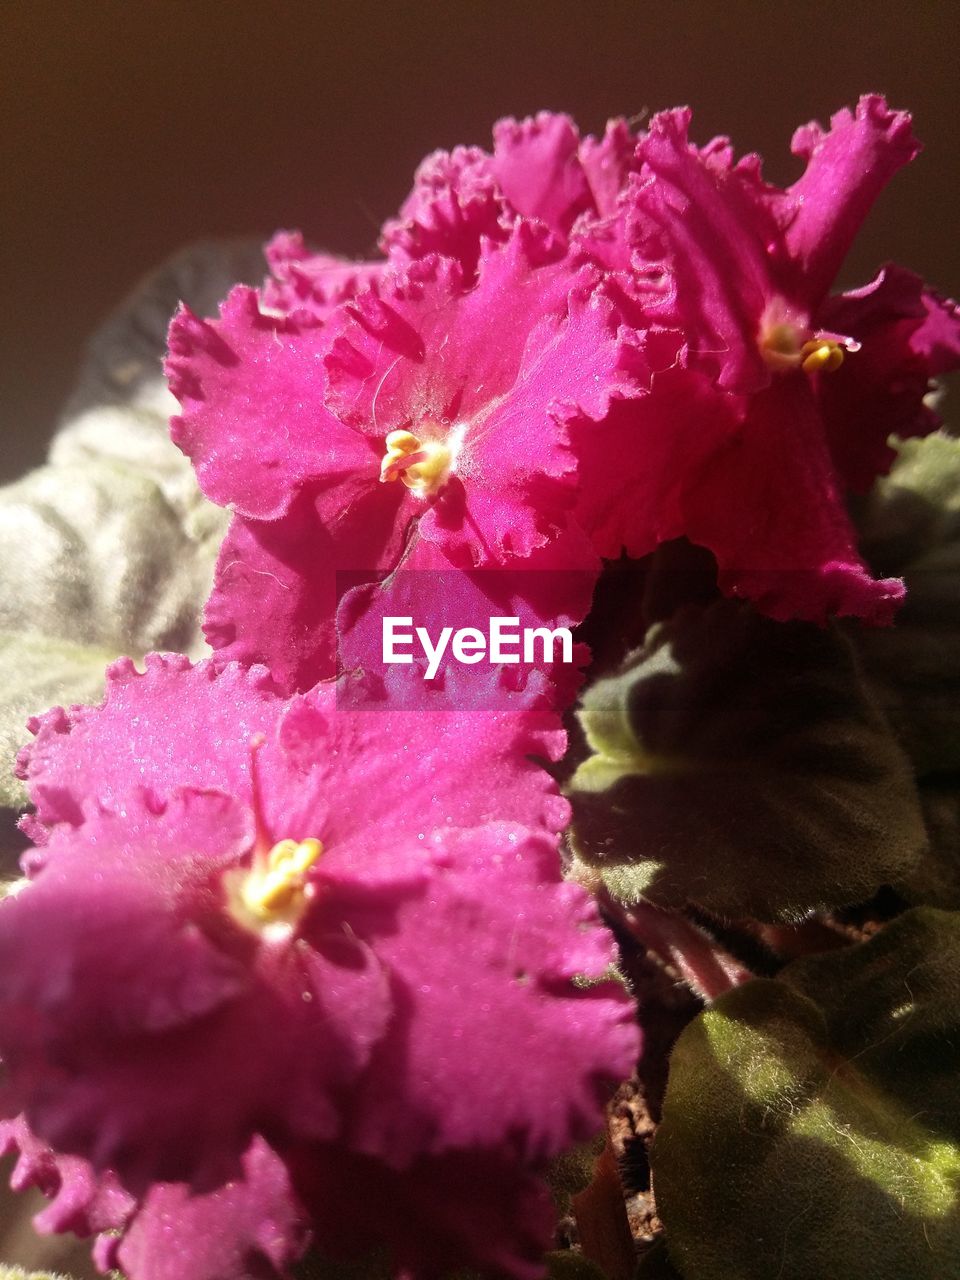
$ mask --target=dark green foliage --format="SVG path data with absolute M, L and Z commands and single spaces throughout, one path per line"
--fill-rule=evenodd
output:
M 573 845 L 577 857 L 600 873 L 613 895 L 628 903 L 643 895 L 665 907 L 695 899 L 720 915 L 783 919 L 869 897 L 882 883 L 908 875 L 919 859 L 925 839 L 911 770 L 862 679 L 851 645 L 838 629 L 767 620 L 740 602 L 722 601 L 706 607 L 687 607 L 649 631 L 645 643 L 617 673 L 587 690 L 579 716 L 592 753 L 568 784 L 575 811 Z
M 672 1258 L 686 1280 L 819 1280 L 942 1280 L 960 1274 L 960 1089 L 960 915 L 925 909 L 906 913 L 865 944 L 792 963 L 777 981 L 760 980 L 731 991 L 689 1025 L 674 1049 L 663 1119 L 651 1152 L 655 1192 Z

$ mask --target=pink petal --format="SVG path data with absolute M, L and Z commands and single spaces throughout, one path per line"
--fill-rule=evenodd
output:
M 804 175 L 787 190 L 780 214 L 783 223 L 786 251 L 794 264 L 792 280 L 796 298 L 814 310 L 831 285 L 864 218 L 889 180 L 920 151 L 913 131 L 909 113 L 891 111 L 880 95 L 866 95 L 860 99 L 854 113 L 847 108 L 833 115 L 827 132 L 815 121 L 796 130 L 791 149 L 808 163 Z
M 439 833 L 426 844 L 441 868 L 431 887 L 432 911 L 416 916 L 417 947 L 405 946 L 402 930 L 373 944 L 389 969 L 403 1013 L 376 1052 L 354 1120 L 352 1144 L 400 1169 L 420 1155 L 476 1147 L 516 1149 L 530 1163 L 545 1160 L 597 1131 L 604 1102 L 616 1083 L 632 1071 L 639 1044 L 632 1004 L 616 982 L 586 990 L 572 985 L 573 976 L 600 977 L 614 960 L 613 940 L 600 923 L 594 901 L 577 885 L 561 882 L 554 842 L 503 823 L 464 834 Z M 471 937 L 469 964 L 463 962 L 456 939 Z M 522 1063 L 523 1070 L 504 1070 L 504 1063 Z M 395 1093 L 405 1098 L 403 1108 L 391 1104 Z
M 599 218 L 607 218 L 616 213 L 620 198 L 627 184 L 629 174 L 637 168 L 635 161 L 636 139 L 624 119 L 609 120 L 602 140 L 588 135 L 582 139 L 579 150 L 579 159 L 591 193 L 593 205 Z
M 304 1216 L 293 1192 L 284 1162 L 261 1140 L 256 1138 L 243 1157 L 241 1174 L 234 1180 L 205 1194 L 192 1194 L 184 1184 L 160 1184 L 151 1189 L 121 1239 L 103 1239 L 98 1259 L 102 1267 L 119 1268 L 132 1280 L 261 1280 L 281 1280 L 290 1274 L 288 1268 L 305 1250 L 308 1237 Z
M 338 501 L 358 487 L 362 491 L 366 472 L 379 466 L 379 454 L 360 436 L 331 416 L 324 407 L 325 383 L 320 334 L 314 323 L 300 324 L 294 315 L 287 318 L 263 314 L 255 291 L 238 286 L 223 304 L 219 320 L 202 320 L 184 307 L 174 318 L 169 335 L 170 354 L 166 366 L 171 388 L 184 410 L 171 424 L 173 440 L 193 460 L 202 489 L 214 501 L 253 518 L 273 519 L 288 509 L 297 488 L 308 480 L 324 474 L 337 487 Z
M 266 246 L 264 252 L 272 273 L 260 292 L 263 309 L 290 315 L 295 314 L 302 324 L 308 317 L 321 324 L 339 303 L 368 287 L 380 277 L 385 265 L 382 261 L 356 262 L 324 253 L 309 251 L 300 232 L 278 232 Z
M 21 752 L 18 770 L 27 785 L 42 824 L 81 823 L 85 809 L 117 808 L 136 785 L 164 796 L 176 787 L 216 788 L 242 798 L 250 794 L 251 740 L 272 730 L 280 710 L 273 682 L 262 668 L 247 671 L 235 666 L 222 673 L 212 661 L 192 666 L 187 658 L 175 655 L 149 655 L 142 676 L 129 659 L 122 659 L 108 669 L 105 699 L 100 708 L 53 709 L 29 724 L 37 739 Z
M 657 114 L 638 144 L 637 155 L 643 162 L 641 177 L 632 183 L 627 206 L 633 241 L 642 259 L 663 263 L 675 279 L 670 312 L 660 309 L 659 322 L 681 328 L 687 337 L 690 363 L 708 372 L 721 388 L 747 393 L 762 389 L 771 378 L 758 344 L 761 319 L 774 291 L 765 246 L 776 227 L 762 200 L 757 200 L 753 182 L 729 166 L 725 147 L 719 160 L 709 148 L 700 154 L 688 141 L 690 111 L 678 110 Z
M 709 548 L 718 560 L 720 586 L 727 594 L 746 596 L 771 618 L 822 621 L 832 615 L 853 615 L 878 624 L 889 623 L 905 591 L 899 579 L 873 581 L 856 550 L 854 532 L 846 514 L 824 438 L 824 428 L 802 373 L 778 378 L 765 393 L 752 397 L 740 428 L 686 484 L 682 498 L 684 531 L 691 541 Z
M 866 491 L 878 475 L 886 473 L 895 454 L 887 442 L 891 435 L 906 437 L 925 434 L 940 425 L 940 418 L 923 402 L 933 385 L 932 378 L 960 367 L 960 313 L 955 303 L 938 298 L 911 272 L 889 265 L 867 286 L 828 300 L 818 317 L 825 327 L 858 340 L 860 349 L 849 354 L 839 370 L 819 379 L 818 391 L 834 461 L 846 486 L 858 492 Z
M 520 122 L 510 119 L 501 120 L 494 126 L 494 153 L 491 167 L 498 184 L 510 206 L 523 217 L 538 219 L 551 228 L 567 234 L 578 215 L 594 207 L 592 192 L 579 158 L 579 134 L 572 120 L 566 115 L 543 112 Z
M 221 548 L 213 588 L 204 612 L 204 633 L 222 660 L 267 665 L 282 691 L 302 690 L 334 675 L 337 669 L 336 606 L 344 581 L 400 560 L 406 511 L 408 520 L 416 501 L 402 485 L 372 485 L 332 526 L 323 521 L 321 500 L 311 486 L 301 492 L 281 520 L 267 522 L 235 517 Z
M 357 685 L 357 695 L 364 700 L 379 686 L 387 687 L 394 705 L 418 704 L 436 711 L 441 706 L 493 710 L 511 690 L 525 688 L 532 671 L 541 671 L 553 685 L 558 708 L 568 705 L 576 695 L 589 654 L 583 646 L 575 646 L 570 663 L 561 661 L 559 644 L 553 654 L 555 661 L 547 661 L 542 643 L 536 643 L 534 662 L 526 663 L 519 643 L 509 648 L 509 657 L 518 659 L 497 670 L 498 679 L 490 680 L 495 667 L 489 654 L 473 667 L 459 664 L 449 643 L 433 680 L 424 679 L 427 663 L 419 640 L 410 644 L 411 665 L 389 664 L 382 659 L 385 618 L 412 618 L 409 631 L 423 626 L 435 643 L 445 626 L 454 633 L 469 626 L 488 636 L 492 617 L 517 619 L 514 629 L 576 627 L 588 613 L 600 566 L 589 540 L 579 529 L 571 528 L 547 545 L 507 568 L 466 571 L 454 568 L 434 544 L 419 538 L 396 570 L 378 582 L 354 588 L 344 597 L 338 616 L 339 658 L 343 671 L 361 671 L 376 678 Z
M 558 534 L 572 496 L 572 459 L 567 448 L 565 423 L 578 416 L 603 417 L 612 396 L 630 393 L 639 376 L 628 367 L 637 354 L 618 334 L 618 319 L 608 298 L 592 288 L 595 274 L 586 268 L 573 275 L 565 264 L 540 261 L 541 243 L 522 225 L 507 245 L 484 255 L 477 287 L 463 293 L 459 268 L 442 261 L 426 261 L 394 279 L 388 297 L 362 297 L 331 324 L 329 405 L 345 420 L 381 443 L 391 429 L 446 431 L 460 443 L 451 477 L 420 517 L 418 535 L 437 543 L 452 561 L 470 568 L 526 556 Z
M 417 170 L 413 190 L 401 208 L 399 217 L 385 224 L 381 240 L 383 249 L 393 261 L 402 262 L 437 254 L 457 260 L 467 281 L 475 279 L 482 242 L 506 239 L 510 221 L 494 176 L 492 159 L 477 147 L 458 147 L 451 152 L 437 151 L 426 158 Z
M 43 1234 L 72 1232 L 81 1236 L 122 1229 L 137 1204 L 111 1173 L 97 1176 L 88 1162 L 74 1156 L 58 1155 L 34 1136 L 22 1116 L 13 1120 L 0 1122 L 0 1156 L 15 1154 L 17 1158 L 11 1174 L 11 1188 L 17 1192 L 36 1187 L 50 1202 L 34 1218 L 34 1227 Z
M 58 1150 L 79 1154 L 99 1169 L 114 1168 L 132 1190 L 143 1191 L 152 1181 L 189 1181 L 201 1191 L 234 1176 L 240 1156 L 257 1130 L 276 1140 L 332 1139 L 341 1123 L 334 1098 L 363 1067 L 390 1018 L 391 1004 L 381 965 L 366 946 L 343 933 L 341 914 L 321 905 L 311 918 L 312 947 L 260 940 L 232 920 L 225 908 L 224 871 L 241 866 L 252 841 L 246 815 L 222 795 L 185 793 L 158 812 L 129 801 L 123 812 L 53 833 L 46 869 L 4 908 L 0 941 L 3 1058 L 34 1130 Z M 53 929 L 59 942 L 53 951 L 48 944 Z M 224 1087 L 224 1064 L 230 1064 L 229 1085 Z

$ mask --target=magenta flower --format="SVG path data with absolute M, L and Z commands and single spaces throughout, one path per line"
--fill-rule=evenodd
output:
M 35 1187 L 51 1201 L 33 1220 L 41 1233 L 72 1232 L 81 1236 L 98 1235 L 92 1256 L 101 1271 L 119 1270 L 136 1280 L 216 1280 L 269 1280 L 289 1274 L 288 1269 L 303 1253 L 308 1239 L 307 1220 L 283 1161 L 260 1139 L 254 1140 L 229 1184 L 198 1195 L 182 1184 L 154 1184 L 140 1201 L 125 1191 L 111 1172 L 97 1174 L 89 1162 L 78 1157 L 58 1155 L 34 1137 L 22 1118 L 0 1123 L 0 1153 L 17 1155 L 10 1182 L 16 1191 Z
M 830 133 L 809 125 L 797 133 L 793 148 L 808 160 L 805 174 L 786 191 L 764 184 L 756 156 L 736 162 L 725 138 L 698 150 L 688 140 L 689 111 L 657 115 L 637 145 L 638 173 L 631 176 L 620 207 L 625 239 L 631 247 L 634 273 L 627 283 L 652 327 L 683 336 L 673 369 L 659 364 L 649 396 L 615 404 L 603 433 L 577 432 L 582 489 L 577 518 L 595 537 L 600 554 L 645 554 L 663 540 L 684 535 L 715 553 L 724 590 L 751 597 L 772 617 L 821 619 L 830 614 L 853 614 L 878 622 L 889 621 L 903 591 L 901 582 L 872 580 L 859 557 L 844 506 L 845 488 L 867 486 L 889 463 L 888 435 L 927 432 L 938 420 L 923 402 L 932 377 L 960 363 L 960 322 L 955 304 L 941 302 L 908 273 L 889 268 L 871 287 L 832 299 L 826 293 L 866 212 L 886 182 L 918 150 L 906 114 L 890 112 L 881 98 L 869 97 L 834 117 Z
M 167 1276 L 149 1261 L 157 1216 L 163 1216 L 186 1274 L 207 1275 L 189 1266 L 195 1225 L 216 1214 L 226 1234 L 239 1217 L 257 1232 L 254 1180 L 270 1183 L 260 1224 L 283 1259 L 312 1218 L 320 1249 L 357 1254 L 377 1240 L 367 1185 L 397 1185 L 425 1222 L 445 1170 L 481 1204 L 450 1208 L 447 1243 L 466 1262 L 510 1255 L 518 1275 L 533 1256 L 523 1232 L 545 1247 L 542 1207 L 522 1229 L 503 1199 L 504 1184 L 522 1190 L 527 1205 L 545 1160 L 596 1130 L 609 1087 L 630 1070 L 637 1046 L 628 1000 L 614 983 L 584 992 L 571 979 L 604 975 L 613 947 L 587 894 L 560 879 L 556 834 L 569 814 L 551 779 L 530 757 L 556 757 L 564 743 L 549 714 L 528 696 L 494 715 L 337 707 L 333 685 L 284 702 L 264 672 L 154 657 L 141 677 L 128 662 L 114 665 L 102 709 L 47 713 L 21 761 L 47 841 L 31 859 L 29 885 L 0 905 L 0 1044 L 8 1076 L 7 1103 L 53 1151 L 82 1160 L 140 1202 L 118 1254 L 134 1280 Z M 342 1167 L 357 1167 L 357 1183 L 327 1192 L 358 1232 L 324 1237 L 314 1205 Z M 413 1265 L 411 1240 L 384 1240 Z M 508 1234 L 483 1240 L 484 1215 Z M 493 1168 L 503 1176 L 485 1192 L 484 1175 Z
M 239 514 L 222 551 L 206 626 L 211 641 L 224 658 L 265 661 L 287 688 L 305 687 L 334 670 L 335 571 L 391 570 L 400 562 L 417 569 L 415 544 L 430 543 L 454 567 L 522 567 L 567 530 L 577 477 L 568 438 L 573 422 L 602 420 L 612 400 L 632 392 L 645 375 L 643 358 L 591 267 L 571 272 L 543 236 L 524 223 L 501 246 L 488 246 L 476 285 L 467 289 L 457 263 L 434 257 L 385 274 L 379 283 L 333 311 L 326 323 L 264 313 L 253 290 L 234 290 L 217 322 L 202 321 L 183 310 L 171 327 L 169 373 L 185 412 L 174 423 L 174 439 L 193 459 L 206 494 Z M 571 610 L 562 595 L 539 621 L 554 621 Z M 570 567 L 593 566 L 593 554 Z
M 546 229 L 558 250 L 574 247 L 573 257 L 611 265 L 623 252 L 614 219 L 630 172 L 640 166 L 635 159 L 636 139 L 623 119 L 610 122 L 603 138 L 581 137 L 573 121 L 567 115 L 545 112 L 521 121 L 506 118 L 494 125 L 492 154 L 475 147 L 434 152 L 418 169 L 413 189 L 396 219 L 386 223 L 380 245 L 391 259 L 417 259 L 434 252 L 457 259 L 468 279 L 475 275 L 483 241 L 501 241 L 521 222 L 534 222 Z

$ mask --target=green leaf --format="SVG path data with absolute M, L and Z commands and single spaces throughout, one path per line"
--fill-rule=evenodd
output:
M 758 980 L 732 991 L 700 1015 L 680 1036 L 672 1056 L 662 1122 L 651 1151 L 652 1178 L 671 1256 L 686 1280 L 813 1280 L 945 1280 L 960 1268 L 960 915 L 921 908 L 903 915 L 865 944 L 796 961 L 776 981 Z
M 20 1267 L 0 1263 L 0 1280 L 70 1280 L 63 1273 L 46 1271 L 38 1272 L 29 1272 Z
M 592 1140 L 578 1144 L 551 1161 L 547 1173 L 547 1180 L 558 1216 L 570 1214 L 572 1198 L 587 1187 L 593 1179 L 597 1160 L 604 1148 L 607 1138 L 603 1128 Z
M 707 607 L 686 608 L 650 630 L 644 645 L 618 673 L 588 688 L 578 715 L 591 752 L 567 786 L 574 806 L 573 848 L 583 874 L 600 874 L 612 895 L 629 904 L 642 895 L 665 907 L 693 899 L 722 915 L 782 919 L 869 897 L 881 884 L 905 875 L 918 861 L 925 837 L 910 768 L 861 678 L 850 642 L 837 629 L 770 621 L 740 602 L 722 601 Z
M 117 656 L 116 652 L 93 646 L 84 646 L 26 631 L 14 632 L 0 631 L 0 756 L 8 767 L 27 736 L 25 727 L 28 716 L 57 702 L 86 703 L 98 701 L 102 693 L 105 666 Z M 0 806 L 16 808 L 26 799 L 21 785 L 6 766 L 0 776 Z
M 941 780 L 929 780 L 920 787 L 920 799 L 928 836 L 928 845 L 919 864 L 901 881 L 894 886 L 909 903 L 935 906 L 952 910 L 960 910 L 960 783 L 955 777 Z
M 117 463 L 91 460 L 70 465 L 48 465 L 0 491 L 0 644 L 3 666 L 0 678 L 0 746 L 3 762 L 0 802 L 13 807 L 24 799 L 9 771 L 15 751 L 27 740 L 26 717 L 51 705 L 99 701 L 105 665 L 124 653 L 138 659 L 152 648 L 202 653 L 199 612 L 210 586 L 219 537 L 211 528 L 195 537 L 154 480 Z
M 606 1280 L 605 1273 L 600 1267 L 577 1250 L 567 1249 L 553 1251 L 545 1255 L 548 1280 Z
M 907 599 L 892 629 L 855 628 L 855 639 L 867 672 L 896 733 L 911 758 L 919 776 L 960 769 L 960 440 L 937 432 L 921 440 L 908 440 L 898 444 L 898 457 L 889 475 L 881 480 L 856 513 L 864 555 L 877 573 L 904 576 L 907 587 Z
M 206 650 L 198 624 L 228 515 L 201 497 L 189 462 L 169 440 L 168 418 L 177 407 L 159 372 L 168 321 L 180 297 L 206 313 L 238 278 L 254 280 L 263 270 L 262 257 L 245 243 L 187 250 L 162 268 L 95 336 L 66 420 L 51 447 L 49 463 L 0 491 L 0 769 L 0 806 L 19 807 L 27 797 L 10 772 L 15 753 L 27 738 L 25 718 L 52 705 L 99 701 L 105 664 L 124 654 L 139 659 L 148 651 L 169 649 L 199 656 Z

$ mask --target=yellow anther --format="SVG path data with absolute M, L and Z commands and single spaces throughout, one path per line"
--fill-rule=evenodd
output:
M 452 460 L 452 451 L 446 443 L 440 440 L 425 440 L 406 430 L 397 430 L 388 434 L 385 441 L 386 451 L 381 462 L 380 482 L 391 482 L 399 480 L 419 497 L 427 497 L 439 490 L 447 480 Z
M 256 920 L 266 923 L 275 921 L 292 922 L 298 918 L 305 905 L 307 897 L 306 874 L 319 859 L 323 851 L 322 841 L 310 838 L 299 842 L 289 839 L 278 842 L 269 852 L 265 861 L 246 872 L 240 890 L 240 898 L 243 906 Z
M 826 338 L 816 338 L 805 343 L 800 351 L 801 367 L 808 374 L 823 372 L 827 373 L 834 372 L 843 364 L 845 354 L 843 346 L 835 340 Z

